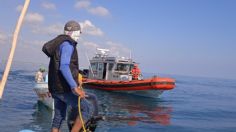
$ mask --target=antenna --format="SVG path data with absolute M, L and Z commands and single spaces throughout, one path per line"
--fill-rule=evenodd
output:
M 97 51 L 99 51 L 101 55 L 105 56 L 109 54 L 105 54 L 111 50 L 107 49 L 97 48 Z M 99 53 L 98 52 L 98 54 L 99 54 Z
M 132 51 L 130 49 L 130 59 L 132 59 Z
M 94 77 L 94 75 L 90 61 L 89 62 L 89 58 L 86 51 L 85 53 L 86 57 L 89 63 L 89 68 L 91 72 L 93 77 Z

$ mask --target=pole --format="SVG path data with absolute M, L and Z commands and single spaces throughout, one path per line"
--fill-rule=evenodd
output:
M 91 64 L 89 60 L 89 58 L 87 54 L 87 51 L 85 54 L 89 64 L 89 68 L 91 72 L 93 77 L 94 77 L 93 69 L 92 68 Z
M 17 39 L 18 39 L 18 36 L 22 23 L 27 10 L 30 2 L 30 0 L 25 0 L 25 2 L 19 18 L 16 26 L 15 31 L 13 35 L 13 38 L 12 45 L 8 59 L 4 72 L 2 79 L 0 82 L 0 99 L 2 99 L 2 97 L 4 89 L 8 76 L 11 66 L 15 51 Z

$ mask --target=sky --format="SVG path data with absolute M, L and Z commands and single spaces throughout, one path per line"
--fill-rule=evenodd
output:
M 65 23 L 70 20 L 76 20 L 82 25 L 82 34 L 78 46 L 80 65 L 82 67 L 88 67 L 88 61 L 86 54 L 91 58 L 94 54 L 97 48 L 106 48 L 111 50 L 110 54 L 116 56 L 132 57 L 135 61 L 139 63 L 142 72 L 151 73 L 208 77 L 231 79 L 236 79 L 236 0 L 59 0 L 31 0 L 31 2 L 19 35 L 14 61 L 18 61 L 47 64 L 49 60 L 41 51 L 43 44 L 59 35 L 63 33 L 63 28 Z M 6 60 L 10 50 L 13 33 L 24 2 L 23 0 L 0 0 L 0 61 Z

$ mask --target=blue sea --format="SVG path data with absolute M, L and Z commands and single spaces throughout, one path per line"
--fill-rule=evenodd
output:
M 236 80 L 209 78 L 172 75 L 164 76 L 176 79 L 176 88 L 172 90 L 164 92 L 159 98 L 150 98 L 121 93 L 114 93 L 110 92 L 89 90 L 89 92 L 95 93 L 99 100 L 99 110 L 101 114 L 106 116 L 106 120 L 99 122 L 96 132 L 179 132 L 236 132 Z M 33 90 L 34 84 L 34 76 L 35 72 L 32 68 L 20 67 L 14 67 L 10 73 L 4 93 L 3 98 L 0 102 L 0 132 L 17 132 L 24 129 L 29 129 L 38 132 L 49 132 L 50 130 L 52 115 L 52 111 L 37 102 L 37 97 Z M 67 127 L 65 122 L 62 127 L 62 132 L 68 132 Z M 3 71 L 1 68 L 0 73 L 1 78 Z M 151 74 L 147 74 L 146 76 L 151 76 Z

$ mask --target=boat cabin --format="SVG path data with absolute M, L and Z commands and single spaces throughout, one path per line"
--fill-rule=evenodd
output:
M 90 66 L 88 78 L 102 80 L 132 80 L 131 70 L 133 67 L 135 63 L 131 60 L 133 59 L 129 59 L 122 57 L 111 57 L 106 53 L 110 50 L 104 49 L 97 49 L 97 53 L 96 54 L 90 61 Z

